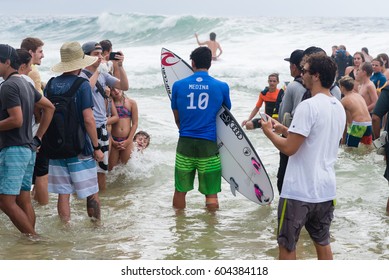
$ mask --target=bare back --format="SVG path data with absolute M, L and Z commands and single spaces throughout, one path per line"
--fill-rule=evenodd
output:
M 367 105 L 369 113 L 370 111 L 370 114 L 373 110 L 378 99 L 378 97 L 376 89 L 374 84 L 372 81 L 368 80 L 363 83 L 361 83 L 360 82 L 358 91 L 359 93 L 364 99 Z
M 351 93 L 346 94 L 344 98 L 341 101 L 341 102 L 345 109 L 347 118 L 347 124 L 350 125 L 353 121 L 358 122 L 370 122 L 371 120 L 370 114 L 368 110 L 368 108 L 365 101 L 363 97 L 357 93 L 353 92 L 349 92 Z
M 217 41 L 213 41 L 209 40 L 210 41 L 206 41 L 206 43 L 207 47 L 211 50 L 212 54 L 212 58 L 214 59 L 218 57 L 221 53 L 221 49 L 220 45 Z M 218 48 L 220 50 L 220 54 L 218 56 L 217 52 Z

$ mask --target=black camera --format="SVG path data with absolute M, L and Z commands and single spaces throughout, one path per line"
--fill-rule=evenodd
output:
M 117 52 L 111 52 L 109 56 L 109 60 L 120 60 L 114 57 L 117 55 L 121 55 L 121 53 Z

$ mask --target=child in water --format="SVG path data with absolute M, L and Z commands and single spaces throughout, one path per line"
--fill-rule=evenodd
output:
M 140 131 L 135 134 L 134 139 L 133 138 L 135 149 L 136 147 L 138 151 L 142 151 L 148 147 L 150 143 L 150 136 L 147 132 L 143 131 Z
M 278 73 L 273 73 L 268 76 L 268 84 L 269 86 L 264 88 L 264 90 L 260 92 L 256 105 L 252 111 L 248 119 L 243 121 L 242 123 L 242 127 L 246 125 L 247 122 L 252 120 L 256 115 L 259 111 L 264 101 L 265 103 L 265 113 L 270 116 L 274 115 L 273 114 L 274 109 L 276 105 L 276 101 L 279 93 L 280 93 L 280 89 L 276 88 L 279 83 L 279 77 Z
M 132 99 L 128 98 L 124 95 L 123 91 L 115 88 L 111 88 L 111 96 L 117 111 L 119 117 L 119 121 L 113 124 L 111 128 L 111 147 L 109 153 L 109 170 L 111 170 L 120 163 L 126 164 L 130 158 L 134 147 L 134 138 L 138 125 L 138 110 L 136 101 Z

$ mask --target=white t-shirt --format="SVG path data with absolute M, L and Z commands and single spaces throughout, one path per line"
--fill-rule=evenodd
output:
M 316 203 L 333 200 L 336 196 L 336 183 L 334 165 L 336 161 L 339 146 L 345 126 L 346 117 L 344 109 L 342 105 L 335 97 L 330 97 L 320 93 L 300 103 L 296 109 L 293 120 L 288 131 L 302 135 L 306 137 L 306 139 L 295 154 L 289 157 L 282 189 L 281 197 L 312 203 Z
M 96 86 L 92 89 L 93 106 L 94 104 L 93 111 L 97 129 L 103 125 L 106 125 L 107 121 L 107 111 L 104 98 L 100 92 L 98 90 Z M 115 77 L 107 73 L 100 73 L 98 77 L 98 81 L 104 90 L 106 86 L 114 86 L 116 82 L 119 80 Z M 79 76 L 85 78 L 89 80 L 89 78 L 87 74 L 86 74 L 82 71 Z M 89 72 L 92 74 L 89 70 L 85 69 L 83 69 Z
M 113 74 L 113 62 L 111 61 L 106 61 L 108 62 L 103 62 L 99 65 L 98 69 L 100 73 L 108 73 Z

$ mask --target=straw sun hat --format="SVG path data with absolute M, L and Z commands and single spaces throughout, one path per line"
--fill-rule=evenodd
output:
M 63 44 L 60 50 L 61 62 L 55 65 L 51 69 L 52 71 L 60 73 L 69 72 L 84 68 L 96 62 L 98 58 L 93 56 L 85 55 L 82 49 L 80 44 L 77 42 L 68 42 Z

